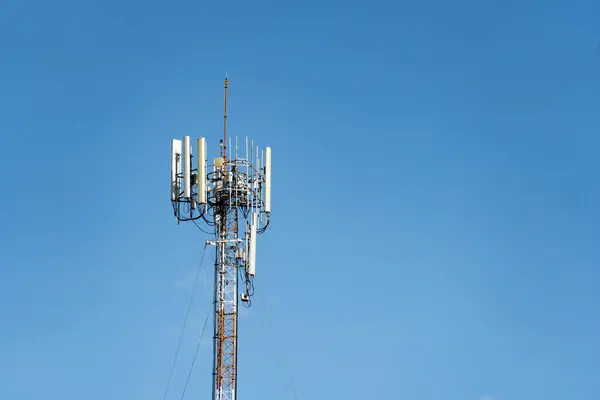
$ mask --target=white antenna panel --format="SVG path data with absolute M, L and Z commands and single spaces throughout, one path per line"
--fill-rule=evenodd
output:
M 182 141 L 177 139 L 173 139 L 172 142 L 171 167 L 171 180 L 170 184 L 171 190 L 171 201 L 175 201 L 179 193 L 180 182 L 177 178 L 177 174 L 180 170 L 181 165 L 180 160 L 182 148 Z
M 248 271 L 249 275 L 254 276 L 255 274 L 256 252 L 256 241 L 257 221 L 257 217 L 256 213 L 252 213 L 251 221 L 250 244 L 249 254 Z
M 270 213 L 271 209 L 271 148 L 267 146 L 265 150 L 265 212 Z
M 205 138 L 201 138 L 197 140 L 198 144 L 198 162 L 197 171 L 198 199 L 198 203 L 205 204 L 207 200 L 206 173 L 206 142 Z
M 184 160 L 183 165 L 184 171 L 184 198 L 191 198 L 191 157 L 190 136 L 184 136 L 183 146 L 184 148 Z

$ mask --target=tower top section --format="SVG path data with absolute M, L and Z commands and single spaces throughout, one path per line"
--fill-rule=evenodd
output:
M 177 221 L 193 221 L 210 216 L 218 198 L 222 200 L 224 196 L 216 196 L 223 191 L 227 191 L 231 206 L 237 208 L 245 213 L 256 213 L 261 226 L 268 224 L 271 208 L 271 148 L 267 146 L 261 149 L 253 140 L 247 137 L 240 138 L 228 136 L 227 125 L 228 79 L 226 74 L 224 82 L 223 136 L 219 144 L 218 156 L 211 159 L 208 154 L 207 140 L 203 137 L 197 138 L 194 152 L 191 136 L 185 136 L 181 139 L 173 139 L 171 155 L 171 200 Z

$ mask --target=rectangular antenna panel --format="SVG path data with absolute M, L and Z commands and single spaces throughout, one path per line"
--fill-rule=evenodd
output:
M 255 274 L 256 252 L 256 245 L 257 217 L 256 213 L 252 213 L 251 221 L 250 244 L 249 254 L 248 271 L 249 275 L 254 276 Z
M 183 146 L 184 148 L 183 172 L 184 174 L 184 198 L 191 198 L 191 157 L 190 136 L 184 136 Z
M 197 140 L 198 144 L 198 167 L 197 175 L 198 195 L 198 203 L 203 204 L 207 203 L 206 170 L 206 142 L 205 138 L 201 138 Z
M 270 213 L 271 209 L 271 148 L 267 146 L 265 150 L 265 212 Z
M 181 158 L 182 144 L 182 140 L 173 139 L 172 142 L 171 167 L 171 180 L 170 184 L 171 192 L 171 201 L 176 201 L 179 194 L 180 183 L 177 177 L 177 173 L 180 172 L 181 166 L 180 160 Z

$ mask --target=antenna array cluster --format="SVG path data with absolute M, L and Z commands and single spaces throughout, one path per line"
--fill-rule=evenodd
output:
M 197 156 L 193 156 L 193 150 L 189 136 L 184 136 L 182 140 L 172 139 L 171 170 L 171 199 L 175 216 L 178 222 L 201 220 L 209 226 L 216 227 L 221 212 L 227 209 L 236 211 L 246 222 L 246 238 L 243 242 L 243 252 L 238 254 L 238 258 L 246 261 L 248 273 L 254 277 L 255 265 L 255 245 L 256 235 L 264 232 L 269 225 L 271 206 L 271 148 L 267 146 L 263 151 L 246 137 L 243 146 L 243 157 L 239 156 L 239 140 L 235 137 L 235 157 L 227 160 L 223 155 L 224 151 L 223 140 L 220 141 L 221 156 L 214 158 L 212 164 L 207 163 L 207 147 L 205 138 L 197 138 Z M 231 137 L 229 138 L 229 149 L 232 145 Z

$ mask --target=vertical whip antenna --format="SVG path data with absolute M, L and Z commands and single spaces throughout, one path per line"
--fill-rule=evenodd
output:
M 226 167 L 227 155 L 227 106 L 228 86 L 228 82 L 227 73 L 226 76 L 224 83 L 224 124 L 223 129 L 224 127 L 223 138 L 223 162 L 225 167 Z

